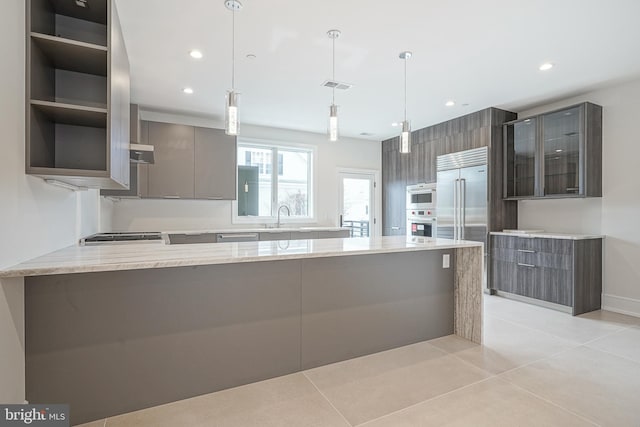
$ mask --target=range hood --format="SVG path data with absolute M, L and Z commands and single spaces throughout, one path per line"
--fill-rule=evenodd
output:
M 138 164 L 154 164 L 154 145 L 141 144 L 140 113 L 139 105 L 135 104 L 130 104 L 130 143 L 129 147 L 130 153 L 130 162 Z
M 130 162 L 140 164 L 154 164 L 154 145 L 134 144 L 133 143 L 129 145 L 130 153 Z

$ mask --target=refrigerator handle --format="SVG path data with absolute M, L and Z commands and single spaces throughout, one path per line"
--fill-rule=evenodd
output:
M 461 240 L 466 238 L 465 234 L 466 220 L 466 179 L 460 179 L 460 195 L 461 199 L 460 218 L 460 228 Z
M 453 188 L 453 239 L 456 240 L 458 239 L 458 209 L 458 179 L 455 178 Z

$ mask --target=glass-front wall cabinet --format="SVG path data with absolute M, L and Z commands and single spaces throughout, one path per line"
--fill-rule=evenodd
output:
M 505 155 L 507 176 L 505 180 L 506 184 L 506 197 L 532 197 L 535 195 L 536 161 L 536 155 L 537 145 L 536 138 L 537 118 L 533 118 L 513 123 L 505 126 L 506 156 Z
M 564 109 L 504 124 L 504 198 L 511 199 L 549 198 L 570 197 L 602 197 L 602 107 L 589 102 Z
M 584 136 L 581 124 L 582 110 L 579 106 L 570 109 L 543 115 L 542 120 L 542 140 L 544 152 L 544 195 L 577 195 L 580 191 L 580 148 L 581 140 Z

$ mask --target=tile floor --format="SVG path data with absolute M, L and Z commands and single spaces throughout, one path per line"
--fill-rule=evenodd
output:
M 347 426 L 581 426 L 640 426 L 640 318 L 599 311 L 578 317 L 498 297 L 485 296 L 484 345 L 480 346 L 454 336 L 445 337 L 298 373 L 86 424 L 85 427 L 163 426 Z

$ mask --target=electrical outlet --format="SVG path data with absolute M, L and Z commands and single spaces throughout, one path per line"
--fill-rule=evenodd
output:
M 450 255 L 448 254 L 443 254 L 443 268 L 447 269 L 450 268 Z

